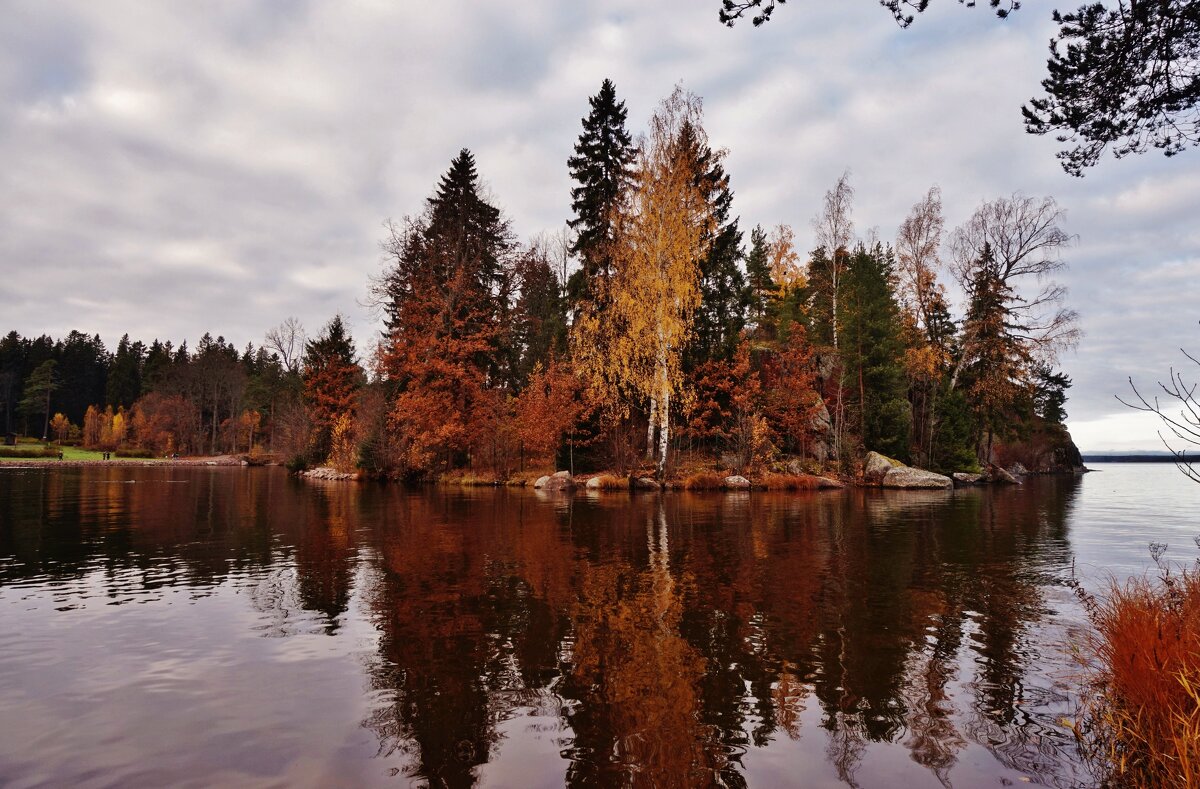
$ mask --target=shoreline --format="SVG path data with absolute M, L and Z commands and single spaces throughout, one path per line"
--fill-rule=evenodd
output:
M 102 467 L 169 467 L 173 466 L 194 467 L 234 467 L 255 465 L 233 456 L 214 456 L 171 459 L 165 458 L 116 458 L 109 460 L 60 460 L 53 458 L 5 458 L 0 464 L 0 471 L 7 469 L 20 469 Z

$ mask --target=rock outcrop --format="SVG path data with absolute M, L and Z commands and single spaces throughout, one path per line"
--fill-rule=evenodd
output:
M 1042 424 L 1036 426 L 1020 441 L 997 441 L 988 460 L 993 464 L 1012 470 L 1015 465 L 1019 464 L 1028 474 L 1082 473 L 1086 471 L 1081 455 L 1070 434 L 1062 425 Z
M 903 489 L 945 489 L 953 486 L 953 482 L 949 477 L 929 471 L 908 466 L 900 462 L 876 452 L 869 452 L 864 465 L 864 480 L 869 484 L 886 488 Z
M 649 477 L 634 477 L 631 484 L 632 489 L 646 491 L 658 491 L 662 488 L 657 481 Z
M 823 400 L 813 417 L 810 428 L 814 437 L 808 451 L 814 459 L 822 465 L 828 461 L 837 459 L 836 440 L 831 416 Z
M 997 484 L 1021 484 L 1019 479 L 1009 472 L 1000 466 L 992 465 L 985 470 L 983 477 L 987 482 Z
M 981 484 L 984 480 L 982 474 L 965 472 L 954 472 L 951 476 L 956 486 L 969 486 Z

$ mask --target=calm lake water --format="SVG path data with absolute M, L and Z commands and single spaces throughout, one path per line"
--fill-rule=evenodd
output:
M 1110 465 L 1082 478 L 1031 479 L 1023 488 L 942 492 L 851 491 L 791 494 L 546 496 L 530 491 L 438 490 L 296 481 L 278 469 L 98 468 L 0 471 L 0 786 L 696 786 L 913 787 L 1092 784 L 1060 719 L 1073 713 L 1075 684 L 1068 643 L 1082 631 L 1079 609 L 1064 583 L 1074 567 L 1090 584 L 1147 570 L 1149 540 L 1169 543 L 1168 559 L 1192 561 L 1200 490 L 1169 465 Z

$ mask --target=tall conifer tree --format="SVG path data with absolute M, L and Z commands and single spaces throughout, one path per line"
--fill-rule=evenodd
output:
M 705 253 L 699 261 L 701 300 L 694 318 L 693 333 L 685 362 L 690 368 L 712 359 L 731 359 L 736 349 L 745 321 L 749 295 L 739 263 L 743 256 L 738 217 L 731 218 L 732 192 L 729 187 L 730 179 L 723 166 L 723 152 L 714 152 L 707 143 L 702 142 L 691 124 L 685 124 L 680 133 L 679 147 L 692 152 L 687 158 L 694 163 L 697 187 L 707 202 L 711 224 L 703 240 Z
M 465 148 L 453 161 L 422 216 L 391 228 L 391 236 L 384 246 L 393 263 L 375 289 L 385 313 L 387 333 L 380 350 L 381 369 L 397 393 L 391 416 L 405 439 L 407 470 L 417 472 L 466 459 L 472 435 L 483 431 L 479 420 L 492 411 L 504 388 L 513 385 L 516 373 L 510 321 L 512 236 L 499 208 L 483 198 L 473 156 Z
M 617 101 L 615 87 L 611 80 L 605 78 L 598 93 L 589 99 L 592 111 L 582 120 L 583 130 L 568 161 L 571 176 L 578 186 L 572 187 L 572 208 L 575 216 L 568 223 L 577 235 L 571 251 L 581 259 L 581 268 L 571 277 L 568 287 L 569 297 L 576 311 L 596 297 L 596 278 L 608 278 L 612 274 L 613 215 L 623 194 L 633 183 L 635 148 L 626 126 L 627 111 L 624 102 Z
M 842 285 L 844 289 L 840 315 L 841 352 L 845 371 L 845 392 L 851 408 L 851 416 L 866 447 L 908 461 L 911 414 L 904 368 L 904 349 L 901 339 L 900 307 L 896 296 L 893 252 L 877 244 L 869 249 L 860 244 L 848 257 Z

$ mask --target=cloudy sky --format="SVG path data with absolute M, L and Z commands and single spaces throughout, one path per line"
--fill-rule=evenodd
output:
M 207 330 L 243 345 L 292 314 L 313 330 L 338 311 L 348 315 L 362 347 L 378 327 L 365 302 L 368 277 L 380 269 L 379 242 L 385 220 L 417 212 L 456 151 L 469 146 L 490 189 L 522 237 L 558 229 L 569 215 L 568 158 L 590 96 L 606 76 L 614 80 L 636 131 L 677 81 L 704 97 L 709 136 L 725 148 L 742 227 L 789 222 L 806 249 L 822 194 L 845 168 L 852 172 L 857 230 L 890 240 L 912 204 L 934 183 L 942 188 L 948 228 L 963 222 L 981 201 L 1016 192 L 1055 196 L 1067 212 L 1067 230 L 1077 236 L 1064 277 L 1086 337 L 1060 364 L 1074 378 L 1069 423 L 1083 449 L 1155 448 L 1157 423 L 1114 402 L 1130 376 L 1148 386 L 1184 360 L 1178 347 L 1200 348 L 1200 151 L 1105 161 L 1083 180 L 1064 175 L 1054 158 L 1056 142 L 1024 134 L 1018 107 L 1038 91 L 1053 25 L 1043 4 L 1030 4 L 1006 21 L 942 0 L 905 32 L 872 0 L 788 3 L 765 29 L 725 29 L 715 20 L 719 0 L 658 0 L 402 2 L 398 0 L 157 2 L 6 2 L 0 50 L 0 330 L 60 336 L 73 329 L 99 333 L 112 346 L 124 331 L 135 338 L 194 339 Z

